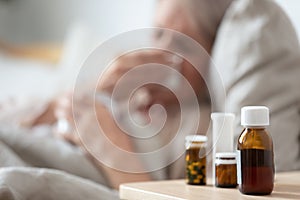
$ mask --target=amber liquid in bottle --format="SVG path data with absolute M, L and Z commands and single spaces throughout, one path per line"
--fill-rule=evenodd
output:
M 273 144 L 270 135 L 266 132 L 265 128 L 245 128 L 241 134 L 238 141 L 238 149 L 240 152 L 240 167 L 239 171 L 240 176 L 239 191 L 245 194 L 260 195 L 266 195 L 271 193 L 273 189 L 274 177 L 274 167 Z

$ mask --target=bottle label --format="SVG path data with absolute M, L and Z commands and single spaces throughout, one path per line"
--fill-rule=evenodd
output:
M 237 183 L 240 185 L 242 183 L 241 168 L 241 151 L 239 150 L 237 150 L 237 154 L 235 155 L 237 155 L 236 160 L 237 158 Z

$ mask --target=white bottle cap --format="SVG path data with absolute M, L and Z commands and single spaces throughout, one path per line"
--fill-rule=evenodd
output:
M 224 152 L 220 153 L 216 153 L 216 156 L 215 165 L 226 164 L 235 164 L 237 163 L 236 158 L 236 153 L 232 152 Z
M 207 142 L 207 136 L 201 135 L 189 135 L 185 137 L 186 142 L 191 142 L 189 143 L 194 142 Z
M 236 159 L 236 153 L 234 152 L 223 152 L 219 153 L 216 153 L 216 158 L 222 159 L 223 158 L 228 158 L 231 159 L 229 158 Z
M 241 109 L 241 124 L 242 126 L 251 127 L 261 127 L 268 126 L 269 124 L 269 110 L 267 107 L 263 106 L 246 106 Z
M 189 135 L 185 137 L 185 142 L 186 140 L 185 146 L 186 148 L 195 147 L 205 147 L 206 145 L 207 140 L 208 140 L 207 136 L 201 135 Z M 199 143 L 197 144 L 192 144 L 194 143 Z

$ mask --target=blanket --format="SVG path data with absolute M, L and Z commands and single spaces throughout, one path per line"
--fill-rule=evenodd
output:
M 31 199 L 29 200 L 40 199 L 46 200 L 55 199 L 104 199 L 118 199 L 118 192 L 107 187 L 107 182 L 101 171 L 93 165 L 93 164 L 84 154 L 80 149 L 69 144 L 52 136 L 51 132 L 49 127 L 40 127 L 35 129 L 29 130 L 11 127 L 0 126 L 0 199 L 7 199 L 20 200 Z

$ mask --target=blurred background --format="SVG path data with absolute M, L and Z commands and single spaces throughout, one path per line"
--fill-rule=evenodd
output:
M 154 14 L 155 0 L 84 0 L 0 0 L 0 105 L 6 102 L 14 101 L 15 104 L 20 104 L 33 99 L 49 99 L 72 87 L 80 66 L 88 54 L 98 45 L 103 41 L 119 33 L 137 28 L 148 27 L 152 25 L 152 17 Z M 292 0 L 277 0 L 291 18 L 300 38 L 300 1 Z

